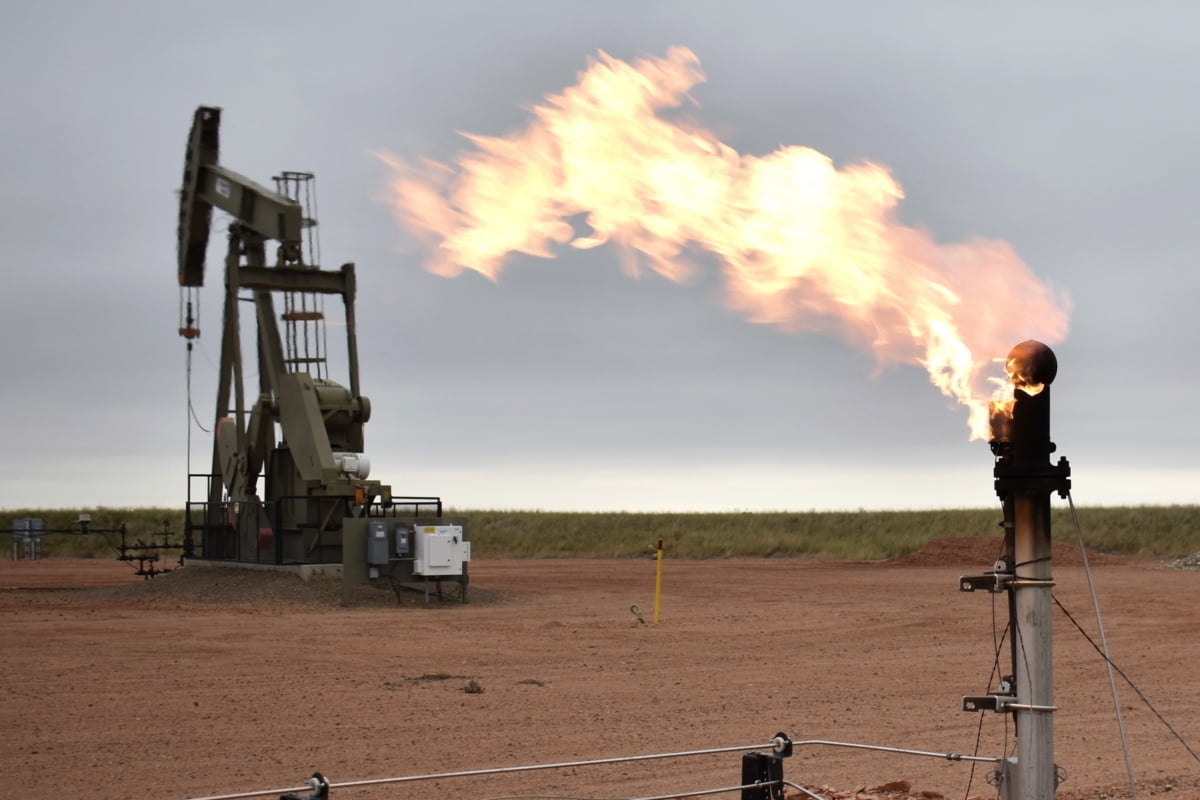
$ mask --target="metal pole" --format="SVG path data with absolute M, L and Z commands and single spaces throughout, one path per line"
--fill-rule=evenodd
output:
M 661 596 L 662 592 L 663 562 L 664 551 L 663 548 L 663 539 L 659 538 L 657 542 L 656 567 L 656 575 L 653 616 L 653 622 L 656 624 L 660 622 Z
M 1014 588 L 1015 608 L 1012 631 L 1016 668 L 1017 707 L 1015 713 L 1017 736 L 1018 786 L 1022 788 L 1019 796 L 1031 800 L 1051 800 L 1056 787 L 1053 750 L 1053 680 L 1051 614 L 1051 566 L 1049 496 L 1019 493 L 1015 500 L 1015 579 L 1028 582 Z
M 1057 361 L 1052 351 L 1040 342 L 1026 341 L 1010 351 L 1006 367 L 1015 387 L 1011 421 L 997 442 L 996 491 L 1012 514 L 1014 563 L 1012 567 L 1011 640 L 1017 701 L 1009 706 L 1015 713 L 1018 756 L 1001 788 L 1007 800 L 1052 800 L 1058 783 L 1053 754 L 1053 691 L 1051 594 L 1052 587 L 1050 493 L 1069 491 L 1069 467 L 1063 458 L 1057 466 L 1048 460 L 1055 447 L 1049 436 L 1050 385 L 1057 373 Z

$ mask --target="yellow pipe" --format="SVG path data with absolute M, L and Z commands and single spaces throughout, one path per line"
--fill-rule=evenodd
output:
M 657 545 L 656 568 L 656 576 L 654 606 L 653 621 L 657 624 L 660 620 L 660 616 L 662 585 L 663 559 L 663 540 L 660 538 Z

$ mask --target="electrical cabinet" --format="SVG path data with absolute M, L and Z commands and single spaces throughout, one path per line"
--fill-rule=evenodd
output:
M 465 538 L 462 526 L 451 524 L 419 524 L 414 527 L 413 538 L 413 575 L 431 577 L 462 575 L 465 563 L 470 561 L 470 544 Z
M 382 566 L 389 564 L 389 547 L 390 539 L 385 521 L 371 521 L 368 526 L 367 549 L 367 564 L 373 566 Z

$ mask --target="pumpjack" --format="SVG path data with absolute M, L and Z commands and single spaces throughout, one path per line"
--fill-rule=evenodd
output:
M 315 234 L 313 174 L 282 172 L 273 191 L 218 163 L 220 108 L 201 107 L 195 112 L 187 145 L 180 199 L 178 230 L 178 278 L 182 293 L 180 331 L 190 347 L 200 333 L 192 304 L 198 308 L 214 208 L 231 215 L 225 260 L 223 324 L 210 475 L 190 476 L 184 555 L 198 558 L 288 564 L 351 562 L 366 565 L 367 529 L 385 533 L 389 542 L 410 542 L 414 527 L 395 522 L 396 508 L 405 508 L 411 517 L 442 517 L 440 498 L 393 498 L 390 486 L 368 479 L 370 463 L 364 452 L 364 426 L 371 417 L 371 403 L 360 391 L 355 315 L 356 267 L 349 262 L 337 270 L 320 269 Z M 329 297 L 342 299 L 348 386 L 329 379 L 324 301 Z M 244 300 L 253 306 L 258 379 L 257 393 L 247 392 L 241 309 Z M 418 574 L 398 546 L 377 549 L 371 576 L 400 567 L 405 579 Z M 202 500 L 192 498 L 192 485 L 198 476 L 207 481 Z M 283 296 L 283 312 L 277 317 L 276 295 Z M 273 257 L 268 256 L 268 242 L 275 243 Z M 347 535 L 356 542 L 350 553 Z

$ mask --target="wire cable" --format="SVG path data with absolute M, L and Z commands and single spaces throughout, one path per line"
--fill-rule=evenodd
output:
M 992 605 L 994 648 L 994 659 L 986 685 L 990 688 L 993 680 L 1001 677 L 1000 657 L 1003 647 L 1003 642 L 1009 630 L 1007 623 L 997 638 L 995 631 L 995 600 L 993 596 Z M 984 715 L 981 711 L 973 755 L 978 755 L 981 742 L 984 719 Z M 964 796 L 964 800 L 969 798 L 975 775 L 976 762 L 972 762 L 967 785 Z M 1006 714 L 1004 733 L 1004 742 L 1001 752 L 1007 752 L 1008 718 Z
M 1068 491 L 1067 497 L 1094 611 L 1102 648 L 1101 654 L 1105 660 L 1118 729 L 1131 793 L 1131 800 L 1137 800 L 1137 792 L 1131 755 L 1126 731 L 1120 706 L 1118 691 L 1094 581 L 1087 555 L 1077 511 L 1072 496 Z M 1052 599 L 1062 608 L 1053 594 Z
M 991 687 L 993 678 L 1000 674 L 1000 655 L 1004 638 L 1008 630 L 1007 623 L 1002 633 L 997 637 L 996 612 L 996 599 L 994 593 L 991 598 L 990 607 L 992 622 L 991 627 L 993 638 L 994 659 L 985 687 Z M 975 777 L 976 763 L 972 761 L 964 794 L 964 800 L 969 800 Z M 981 712 L 977 728 L 974 754 L 978 755 L 981 743 L 984 720 L 984 716 Z M 996 570 L 998 569 L 1000 557 L 1004 555 L 1004 546 L 1002 542 L 1000 555 L 994 560 Z M 1005 725 L 1005 739 L 1007 739 L 1007 719 Z
M 626 800 L 626 798 L 587 798 L 571 795 L 505 795 L 486 798 L 481 800 Z
M 1076 628 L 1084 638 L 1130 687 L 1144 704 L 1164 726 L 1180 743 L 1196 761 L 1200 763 L 1200 757 L 1158 710 L 1153 705 L 1145 695 L 1122 669 L 1108 658 L 1101 649 L 1056 597 L 1053 597 L 1055 603 L 1067 618 Z
M 996 601 L 996 596 L 993 592 L 991 599 L 990 607 L 991 611 L 994 655 L 993 663 L 985 687 L 991 687 L 993 680 L 1001 674 L 1000 659 L 1004 638 L 1008 631 L 1008 624 L 1006 623 L 1004 630 L 997 636 Z M 973 754 L 978 756 L 982 738 L 982 731 L 985 717 L 981 712 L 978 726 Z M 964 800 L 969 799 L 975 776 L 976 762 L 972 762 L 964 795 Z M 1001 552 L 994 561 L 998 563 L 1003 554 L 1003 544 L 1001 544 Z M 1007 720 L 1005 731 L 1007 736 Z
M 781 781 L 784 785 L 797 790 L 813 800 L 827 800 L 824 797 L 815 793 L 803 786 L 787 780 Z
M 352 788 L 396 783 L 419 782 L 434 779 L 445 779 L 507 774 L 521 772 L 636 762 L 772 748 L 776 742 L 769 742 L 764 744 L 744 745 L 642 755 L 604 758 L 575 761 L 457 771 L 329 783 L 329 788 Z M 235 800 L 266 795 L 305 791 L 309 787 L 301 786 L 208 796 L 191 800 Z M 916 751 L 902 751 L 887 747 L 892 752 L 907 752 L 929 755 L 935 754 Z M 953 760 L 961 760 L 965 757 L 949 755 L 942 756 Z M 842 744 L 833 742 L 805 742 L 809 743 Z M 876 747 L 862 746 L 871 749 L 886 749 Z
M 770 786 L 775 786 L 785 782 L 779 781 L 767 783 L 762 782 L 698 790 L 691 790 L 675 793 L 633 798 L 629 797 L 617 798 L 589 798 L 580 796 L 514 795 L 486 798 L 482 800 L 684 800 L 688 798 L 728 793 L 752 789 L 760 789 Z M 809 797 L 815 797 L 819 800 L 825 799 L 809 793 Z
M 627 798 L 589 798 L 571 795 L 504 795 L 492 797 L 484 798 L 480 800 L 627 800 Z
M 191 381 L 192 371 L 192 346 L 190 342 L 188 343 L 186 357 L 186 380 L 187 406 L 190 418 L 201 431 L 205 433 L 212 433 L 200 421 L 195 411 L 192 399 L 192 385 Z M 188 451 L 188 467 L 190 472 L 191 428 L 189 424 L 188 431 L 187 445 Z

